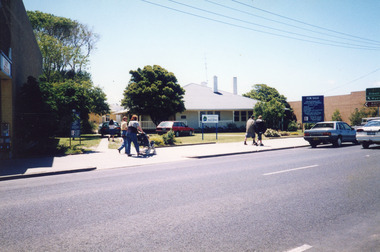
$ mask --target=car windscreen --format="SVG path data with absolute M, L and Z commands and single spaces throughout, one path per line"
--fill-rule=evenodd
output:
M 157 126 L 162 127 L 171 127 L 173 123 L 174 122 L 162 122 Z
M 376 121 L 372 120 L 373 121 L 369 121 L 364 127 L 368 127 L 377 126 L 379 127 L 380 125 L 380 121 Z
M 334 128 L 334 124 L 332 123 L 320 123 L 316 124 L 313 128 L 313 129 L 320 128 Z

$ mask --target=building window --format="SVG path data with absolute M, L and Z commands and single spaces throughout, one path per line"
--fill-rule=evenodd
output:
M 181 119 L 186 119 L 187 118 L 186 115 L 181 115 Z
M 247 121 L 247 111 L 241 111 L 241 121 L 243 122 Z
M 240 121 L 240 112 L 238 111 L 234 111 L 234 121 L 236 122 Z
M 221 119 L 221 112 L 219 111 L 215 111 L 215 115 L 218 115 L 218 121 L 222 120 Z
M 202 122 L 202 116 L 206 114 L 206 112 L 204 111 L 200 111 L 200 122 Z

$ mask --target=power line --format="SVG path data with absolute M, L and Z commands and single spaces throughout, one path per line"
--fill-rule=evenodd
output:
M 380 41 L 364 38 L 357 36 L 341 32 L 315 25 L 299 20 L 284 16 L 284 15 L 277 14 L 263 9 L 246 4 L 236 0 L 230 0 L 241 5 L 258 10 L 266 13 L 280 17 L 286 19 L 299 23 L 316 28 L 339 34 L 351 37 L 354 37 L 362 40 L 371 41 L 376 43 L 380 43 Z
M 310 36 L 294 32 L 284 30 L 271 27 L 270 26 L 262 25 L 237 18 L 232 17 L 207 10 L 203 9 L 193 6 L 176 1 L 172 0 L 168 0 L 168 1 L 190 8 L 194 9 L 211 14 L 241 22 L 245 23 L 276 31 L 286 33 L 293 35 L 309 38 L 333 43 L 342 44 L 349 45 L 347 46 L 361 47 L 364 49 L 380 49 L 380 47 L 371 47 L 363 45 L 352 44 L 350 43 L 342 42 L 326 39 Z
M 306 42 L 317 44 L 326 45 L 337 47 L 349 48 L 351 49 L 374 50 L 379 50 L 379 47 L 372 47 L 339 42 L 326 40 L 327 39 L 313 38 L 320 40 L 328 42 L 321 42 L 300 38 L 288 36 L 266 31 L 255 29 L 248 27 L 236 24 L 231 23 L 224 21 L 196 14 L 178 9 L 164 5 L 156 3 L 146 0 L 140 0 L 152 5 L 158 6 L 164 8 L 171 10 L 188 15 L 193 16 L 211 21 L 231 26 L 253 31 L 280 37 Z M 227 17 L 231 19 L 237 19 L 221 14 L 219 14 L 192 6 L 187 6 L 193 8 L 210 13 L 216 15 Z M 241 22 L 249 23 L 249 22 L 242 20 L 238 20 Z M 311 36 L 297 35 L 304 37 L 309 37 Z M 279 29 L 277 29 L 281 32 L 286 32 Z M 187 4 L 178 3 L 185 6 Z M 172 0 L 168 1 L 176 2 Z M 275 27 L 271 29 L 276 29 Z M 349 45 L 342 45 L 347 44 Z M 261 26 L 263 25 L 258 25 Z
M 363 41 L 361 40 L 351 39 L 344 37 L 343 37 L 322 32 L 309 29 L 295 25 L 268 18 L 245 11 L 238 9 L 209 0 L 205 0 L 205 1 L 218 6 L 231 10 L 249 15 L 255 17 L 263 19 L 269 21 L 277 23 L 291 27 L 299 29 L 310 32 L 328 36 L 341 39 L 348 40 L 349 40 L 362 43 Z M 375 45 L 379 45 L 380 44 L 380 40 L 379 42 L 369 42 L 369 41 L 365 43 L 370 43 Z
M 380 68 L 378 68 L 366 74 L 359 77 L 344 84 L 340 86 L 335 87 L 326 91 L 326 93 L 327 93 L 334 90 L 348 85 L 364 78 L 370 75 L 375 73 L 380 70 Z

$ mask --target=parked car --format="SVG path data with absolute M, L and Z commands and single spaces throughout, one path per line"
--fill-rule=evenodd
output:
M 304 139 L 310 143 L 311 147 L 315 148 L 318 144 L 325 143 L 332 143 L 335 147 L 339 147 L 344 142 L 350 142 L 357 143 L 356 138 L 356 130 L 349 126 L 347 123 L 338 121 L 328 121 L 316 123 L 314 127 L 309 130 L 305 130 L 304 135 Z
M 158 134 L 164 134 L 170 131 L 171 130 L 174 132 L 176 137 L 186 134 L 191 136 L 194 132 L 194 128 L 188 127 L 184 122 L 178 121 L 162 121 L 156 128 L 157 135 Z
M 368 121 L 365 125 L 357 129 L 356 136 L 357 141 L 361 144 L 364 149 L 368 149 L 371 144 L 380 144 L 380 119 L 376 119 L 378 120 L 372 120 Z
M 103 123 L 99 125 L 98 133 L 101 134 L 101 135 L 103 138 L 105 134 L 106 135 L 110 134 L 109 125 L 109 121 L 105 122 L 103 122 Z M 116 136 L 120 137 L 121 135 L 121 130 L 120 126 L 118 122 L 114 121 L 115 129 L 114 128 L 115 134 Z

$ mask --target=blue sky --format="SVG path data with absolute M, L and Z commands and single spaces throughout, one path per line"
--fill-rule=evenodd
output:
M 210 88 L 213 84 L 213 75 L 218 77 L 219 89 L 232 93 L 233 77 L 237 77 L 239 95 L 251 90 L 253 85 L 263 83 L 275 88 L 290 101 L 297 101 L 308 95 L 323 95 L 327 96 L 348 94 L 353 91 L 362 91 L 369 87 L 380 87 L 380 1 L 376 0 L 192 0 L 43 0 L 23 0 L 26 10 L 37 10 L 59 16 L 66 17 L 87 25 L 100 36 L 96 51 L 93 52 L 88 70 L 92 75 L 94 84 L 101 87 L 107 95 L 108 103 L 118 103 L 123 97 L 123 92 L 130 79 L 129 71 L 149 65 L 158 65 L 175 74 L 180 85 L 207 81 Z

